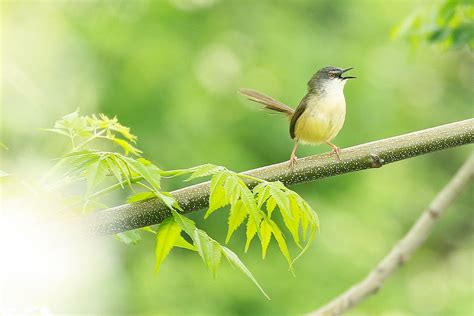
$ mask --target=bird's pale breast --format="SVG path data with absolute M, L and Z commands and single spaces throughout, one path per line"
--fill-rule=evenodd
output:
M 295 131 L 296 138 L 303 143 L 319 144 L 327 141 L 328 142 L 335 138 L 338 133 L 341 129 L 344 123 L 345 117 L 346 107 L 344 95 L 341 90 L 341 93 L 331 93 L 322 97 L 316 96 L 308 101 L 307 107 L 305 111 L 297 121 Z

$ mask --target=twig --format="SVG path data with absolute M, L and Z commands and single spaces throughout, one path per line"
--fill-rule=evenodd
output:
M 343 149 L 340 161 L 329 154 L 325 154 L 299 159 L 297 165 L 292 169 L 288 168 L 287 162 L 276 164 L 245 172 L 245 174 L 265 180 L 272 181 L 278 180 L 288 185 L 311 181 L 322 178 L 372 168 L 378 168 L 387 164 L 440 150 L 468 144 L 474 142 L 474 119 L 466 120 L 377 141 Z M 171 214 L 169 209 L 156 198 L 141 202 L 119 206 L 94 213 L 82 219 L 92 231 L 102 234 L 112 234 L 159 223 Z M 209 181 L 177 190 L 171 193 L 183 209 L 187 212 L 199 210 L 208 206 L 209 192 Z M 247 185 L 251 186 L 256 184 L 249 181 Z
M 446 186 L 438 194 L 427 209 L 423 213 L 405 236 L 395 245 L 387 256 L 381 260 L 379 264 L 372 270 L 364 280 L 355 285 L 345 292 L 320 309 L 309 314 L 311 316 L 334 316 L 339 315 L 358 304 L 370 295 L 375 293 L 379 290 L 383 283 L 394 271 L 408 260 L 411 256 L 421 245 L 432 231 L 434 225 L 447 208 L 457 197 L 473 178 L 474 174 L 474 153 L 464 164 Z

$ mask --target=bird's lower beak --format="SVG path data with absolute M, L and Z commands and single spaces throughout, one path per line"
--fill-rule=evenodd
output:
M 350 79 L 357 78 L 353 76 L 343 76 L 341 75 L 348 71 L 354 69 L 353 67 L 349 67 L 351 68 L 347 68 L 342 71 L 340 77 L 343 80 Z

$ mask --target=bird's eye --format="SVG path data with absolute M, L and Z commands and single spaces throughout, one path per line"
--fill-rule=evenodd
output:
M 331 73 L 328 74 L 328 77 L 331 79 L 335 78 L 335 74 L 331 72 Z

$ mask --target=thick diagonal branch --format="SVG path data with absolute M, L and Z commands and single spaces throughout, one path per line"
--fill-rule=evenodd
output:
M 298 164 L 291 170 L 286 162 L 263 167 L 245 172 L 247 174 L 270 181 L 278 180 L 288 185 L 311 181 L 322 178 L 376 167 L 440 150 L 468 144 L 474 142 L 474 119 L 466 120 L 377 141 L 343 149 L 341 155 L 341 160 L 328 154 L 312 156 L 298 160 Z M 92 214 L 83 220 L 93 231 L 103 234 L 112 234 L 159 223 L 171 214 L 168 208 L 156 198 L 139 203 L 128 204 L 108 209 Z M 209 183 L 205 182 L 178 190 L 171 193 L 186 212 L 191 212 L 207 207 L 209 195 Z
M 364 280 L 355 285 L 345 292 L 320 309 L 310 314 L 312 316 L 334 316 L 339 315 L 358 304 L 370 295 L 377 292 L 380 288 L 385 280 L 415 252 L 426 239 L 431 232 L 435 223 L 448 207 L 473 178 L 474 174 L 474 154 L 470 157 L 451 180 L 436 197 L 412 227 L 408 233 L 394 246 L 390 252 L 370 273 Z

